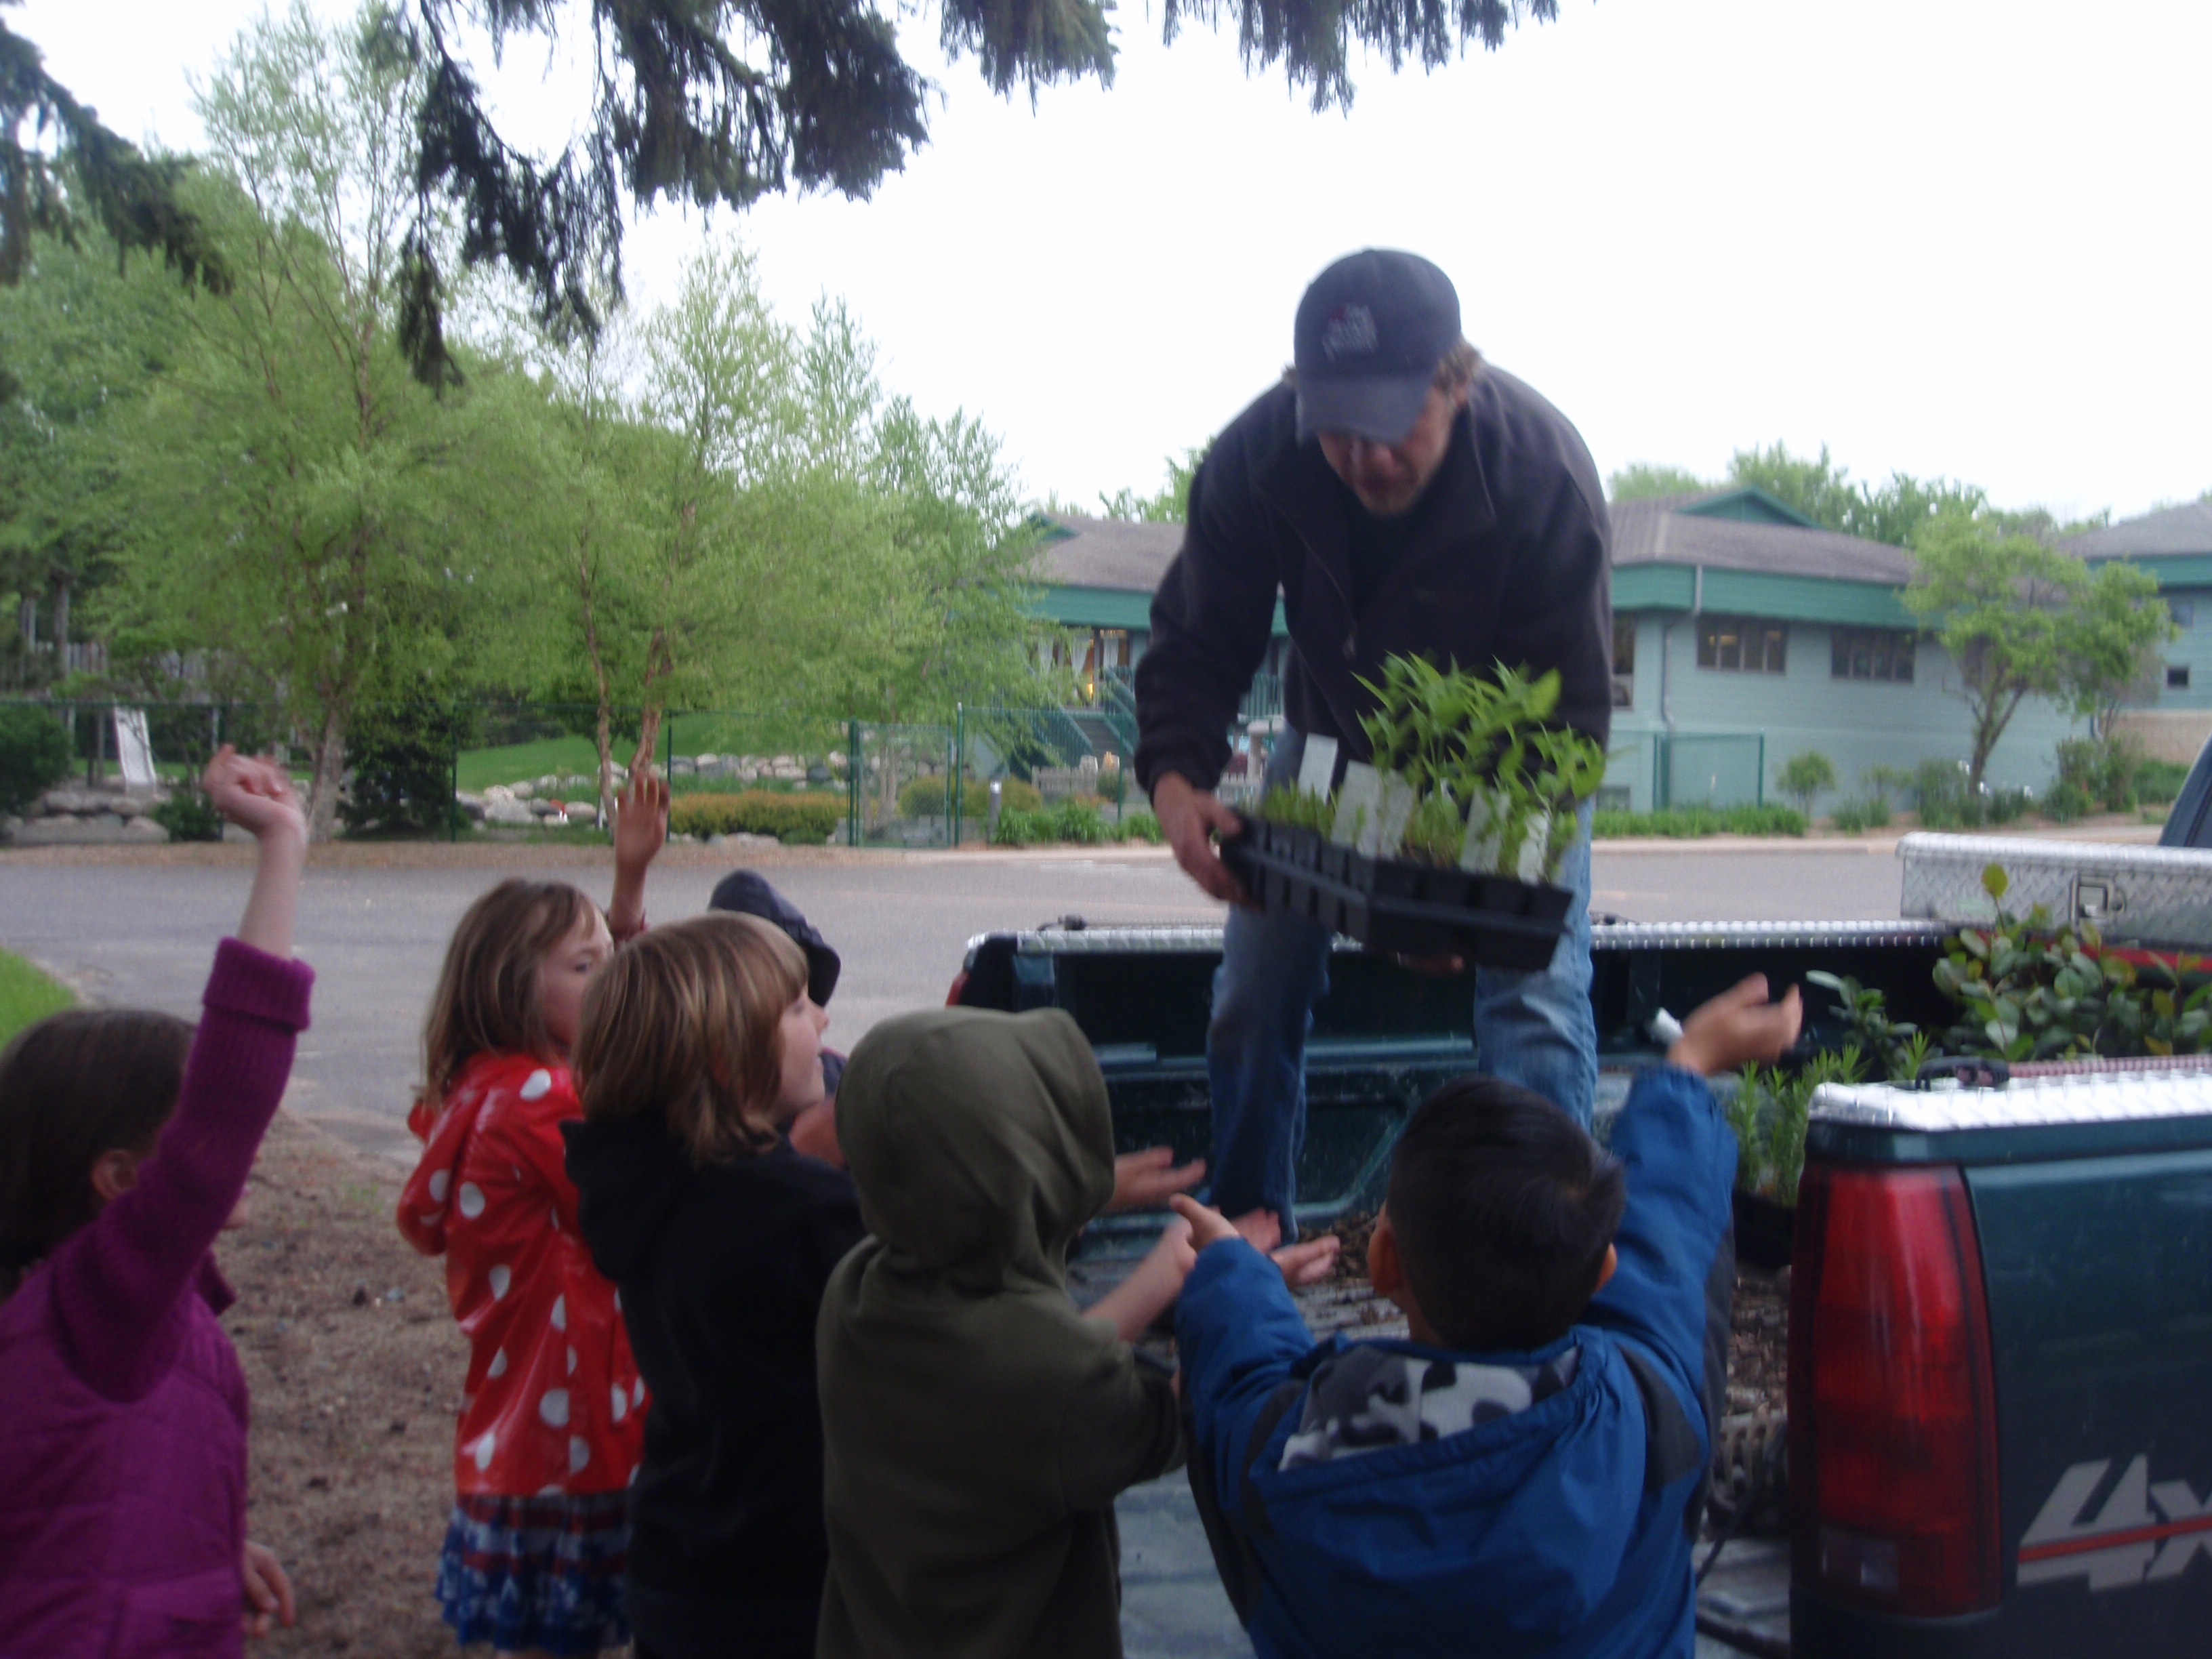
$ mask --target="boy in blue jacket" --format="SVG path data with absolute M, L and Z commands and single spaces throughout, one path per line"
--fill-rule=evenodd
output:
M 1638 1077 L 1604 1152 L 1551 1103 L 1518 1086 L 1477 1075 L 1444 1087 L 1413 1113 L 1401 1139 L 1368 1255 L 1374 1288 L 1406 1310 L 1411 1340 L 1312 1341 L 1276 1268 L 1216 1212 L 1178 1197 L 1199 1253 L 1176 1315 L 1193 1484 L 1226 1587 L 1262 1659 L 1364 1655 L 1691 1656 L 1695 1643 L 1691 1556 L 1711 1455 L 1711 1407 L 1723 1383 L 1733 1256 L 1729 1201 L 1736 1148 L 1705 1078 L 1778 1054 L 1796 1037 L 1802 1014 L 1796 989 L 1775 1004 L 1757 975 L 1694 1012 L 1662 1066 Z

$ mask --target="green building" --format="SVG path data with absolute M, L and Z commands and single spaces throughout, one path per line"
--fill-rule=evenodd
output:
M 1810 749 L 1829 757 L 1846 792 L 1874 765 L 1910 769 L 1928 758 L 1964 761 L 1969 726 L 1955 668 L 1938 642 L 1918 631 L 1900 596 L 1912 572 L 1903 550 L 1826 531 L 1764 492 L 1745 488 L 1704 495 L 1630 501 L 1612 506 L 1614 724 L 1606 799 L 1634 810 L 1692 802 L 1728 804 L 1774 798 L 1774 775 L 1789 757 Z M 1181 544 L 1182 526 L 1056 516 L 1043 523 L 1042 615 L 1077 635 L 1073 658 L 1095 697 L 1109 697 L 1146 647 L 1150 598 Z M 2203 707 L 2212 726 L 2212 603 L 2197 633 L 2196 597 L 2212 602 L 2212 509 L 2199 504 L 2117 526 L 2073 544 L 2085 557 L 2137 556 L 2158 571 L 2186 631 L 2171 655 L 2155 712 Z M 2079 730 L 2072 717 L 2049 702 L 2031 698 L 2013 719 L 1988 768 L 1991 786 L 2043 789 L 2051 780 L 2056 741 Z M 1260 719 L 1279 710 L 1279 678 L 1289 641 L 1279 607 L 1273 636 L 1247 714 Z M 2204 664 L 2192 686 L 2192 655 Z

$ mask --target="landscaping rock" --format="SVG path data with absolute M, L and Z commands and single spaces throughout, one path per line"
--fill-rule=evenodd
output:
M 495 797 L 487 800 L 484 813 L 484 822 L 492 824 L 529 826 L 537 823 L 537 816 L 525 802 L 510 796 L 503 799 Z
M 116 814 L 105 813 L 92 816 L 54 815 L 21 823 L 11 838 L 15 846 L 147 844 L 164 843 L 169 839 L 167 830 L 149 817 L 141 817 L 126 820 Z

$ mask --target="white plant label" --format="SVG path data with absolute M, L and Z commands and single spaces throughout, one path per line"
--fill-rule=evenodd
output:
M 1552 812 L 1547 809 L 1533 812 L 1526 821 L 1525 836 L 1519 850 L 1515 874 L 1522 882 L 1540 883 L 1544 878 L 1544 866 L 1552 823 Z
M 1380 811 L 1370 836 L 1365 837 L 1357 849 L 1377 858 L 1396 858 L 1401 848 L 1403 833 L 1418 803 L 1417 791 L 1408 781 L 1395 773 L 1382 777 Z
M 1500 823 L 1493 811 L 1492 798 L 1487 792 L 1477 793 L 1470 804 L 1468 830 L 1458 862 L 1462 870 L 1484 875 L 1494 872 L 1499 862 L 1498 843 Z
M 1308 736 L 1304 748 L 1297 785 L 1301 791 L 1325 798 L 1330 793 L 1340 747 L 1339 738 L 1323 736 Z
M 1336 796 L 1336 807 L 1330 838 L 1334 843 L 1365 850 L 1364 844 L 1381 824 L 1382 779 L 1371 764 L 1354 762 L 1347 765 L 1343 783 Z

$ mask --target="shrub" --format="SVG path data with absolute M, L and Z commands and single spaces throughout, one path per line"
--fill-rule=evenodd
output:
M 1163 830 L 1158 817 L 1150 811 L 1140 811 L 1126 815 L 1120 825 L 1122 839 L 1131 841 L 1141 841 L 1158 846 L 1163 839 Z
M 1809 814 L 1818 794 L 1836 786 L 1837 776 L 1832 763 L 1824 753 L 1808 750 L 1791 757 L 1778 771 L 1779 791 L 1796 802 L 1801 811 Z
M 2138 769 L 2136 778 L 2136 799 L 2145 806 L 2168 806 L 2176 799 L 2190 770 L 2188 766 L 2175 763 L 2146 759 Z
M 912 779 L 897 792 L 897 808 L 902 817 L 915 818 L 943 817 L 946 812 L 947 790 L 943 775 L 927 775 Z M 959 794 L 963 817 L 980 819 L 988 813 L 988 786 L 980 780 L 965 780 Z
M 1054 840 L 1085 845 L 1103 844 L 1115 839 L 1112 831 L 1097 810 L 1075 799 L 1061 802 L 1049 813 Z
M 1043 796 L 1034 784 L 1025 780 L 1009 775 L 1001 779 L 1001 811 L 1016 811 L 1028 812 L 1042 812 L 1044 809 Z
M 1834 811 L 1832 819 L 1832 826 L 1840 833 L 1856 834 L 1887 826 L 1891 817 L 1891 809 L 1887 799 L 1878 795 L 1841 803 Z
M 1989 824 L 2000 825 L 2010 823 L 2022 817 L 2035 804 L 2032 792 L 2023 788 L 2000 787 L 1988 793 L 1982 804 L 1984 818 Z
M 212 842 L 221 840 L 224 823 L 221 814 L 208 797 L 197 789 L 179 788 L 165 802 L 154 808 L 149 816 L 167 830 L 172 842 Z
M 1662 809 L 1646 813 L 1601 810 L 1594 813 L 1593 835 L 1596 839 L 1641 836 L 1694 838 L 1719 834 L 1802 836 L 1808 825 L 1804 815 L 1792 808 L 1780 805 L 1717 807 L 1698 805 Z
M 2094 809 L 2094 803 L 2079 783 L 2062 777 L 2045 791 L 2040 804 L 2043 815 L 2054 822 L 2068 823 L 2082 817 Z
M 337 809 L 348 833 L 416 834 L 447 830 L 459 809 L 453 799 L 453 716 L 451 710 L 425 696 L 380 706 L 360 720 L 347 742 L 351 784 Z
M 1018 848 L 1047 843 L 1055 839 L 1049 813 L 1005 808 L 1000 814 L 994 839 L 994 844 Z
M 1921 824 L 1929 829 L 1952 829 L 1978 825 L 1981 820 L 1981 803 L 1967 793 L 1966 770 L 1959 763 L 1932 757 L 1918 763 L 1911 778 Z
M 68 732 L 48 710 L 28 704 L 12 704 L 0 708 L 0 812 L 19 814 L 48 788 L 61 781 L 70 768 L 71 744 Z
M 727 794 L 687 794 L 671 800 L 670 827 L 671 834 L 707 835 L 745 833 L 773 836 L 788 845 L 821 845 L 847 815 L 845 798 L 828 793 L 779 793 L 758 789 Z

